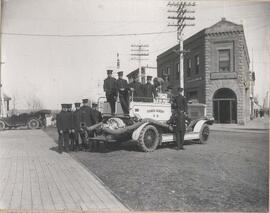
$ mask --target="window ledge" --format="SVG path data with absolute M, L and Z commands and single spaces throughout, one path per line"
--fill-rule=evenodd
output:
M 222 79 L 236 79 L 237 77 L 237 73 L 235 72 L 214 72 L 210 74 L 210 78 L 211 80 Z

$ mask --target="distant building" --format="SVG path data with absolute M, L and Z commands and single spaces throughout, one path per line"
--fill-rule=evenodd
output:
M 224 17 L 222 20 L 212 26 L 201 31 L 195 34 L 184 41 L 184 50 L 190 51 L 184 54 L 184 88 L 187 99 L 192 100 L 197 100 L 198 102 L 206 104 L 207 116 L 213 116 L 216 123 L 236 123 L 243 124 L 250 119 L 253 110 L 251 108 L 251 96 L 253 93 L 250 89 L 253 74 L 250 73 L 249 65 L 250 61 L 246 42 L 244 32 L 243 26 L 227 21 Z M 172 85 L 180 85 L 179 72 L 179 56 L 177 53 L 179 50 L 179 44 L 157 56 L 157 60 L 158 78 L 169 74 L 169 83 Z
M 142 66 L 141 69 L 142 74 L 140 80 L 143 84 L 146 83 L 146 77 L 149 75 L 153 77 L 153 78 L 157 77 L 157 68 L 155 67 L 146 66 Z M 131 72 L 127 75 L 127 76 L 129 83 L 133 77 L 134 79 L 134 77 L 139 75 L 139 68 L 137 68 L 137 69 Z

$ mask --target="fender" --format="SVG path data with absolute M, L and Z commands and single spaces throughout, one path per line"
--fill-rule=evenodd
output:
M 147 123 L 144 123 L 135 130 L 132 134 L 132 139 L 134 140 L 138 140 L 139 138 L 140 133 L 143 128 L 147 125 L 149 124 L 149 122 L 145 122 Z
M 193 131 L 194 132 L 198 132 L 196 133 L 200 132 L 201 128 L 204 124 L 208 122 L 208 120 L 199 120 L 195 125 Z

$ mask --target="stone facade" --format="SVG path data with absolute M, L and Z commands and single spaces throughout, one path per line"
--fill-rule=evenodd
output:
M 222 116 L 220 113 L 228 113 L 229 121 L 233 123 L 236 122 L 240 124 L 246 123 L 250 118 L 251 113 L 250 108 L 250 82 L 249 57 L 244 33 L 243 26 L 228 21 L 223 18 L 222 20 L 212 26 L 197 33 L 184 41 L 184 50 L 189 50 L 184 56 L 184 84 L 185 94 L 189 100 L 195 98 L 201 103 L 206 104 L 207 116 L 214 116 L 218 122 L 223 122 L 216 118 L 218 113 Z M 173 65 L 179 61 L 179 57 L 172 57 L 179 48 L 175 46 L 157 57 L 158 76 L 162 78 L 162 71 L 165 67 Z M 228 60 L 227 70 L 221 69 L 222 51 L 226 51 Z M 222 90 L 234 94 L 235 100 L 231 97 L 223 97 L 216 100 L 216 94 Z M 179 85 L 179 81 L 171 81 L 171 85 Z M 229 111 L 221 108 L 230 107 Z M 218 102 L 214 108 L 214 100 Z M 176 75 L 171 73 L 172 76 Z

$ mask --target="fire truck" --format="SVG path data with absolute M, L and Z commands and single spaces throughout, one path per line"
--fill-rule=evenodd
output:
M 116 103 L 116 114 L 112 117 L 110 106 L 106 101 L 105 97 L 98 98 L 98 102 L 99 108 L 103 115 L 103 122 L 87 128 L 90 131 L 95 130 L 96 135 L 92 138 L 88 138 L 89 140 L 96 141 L 102 141 L 108 143 L 117 144 L 132 140 L 136 142 L 140 149 L 145 152 L 152 152 L 161 144 L 175 141 L 176 137 L 172 126 L 168 125 L 167 122 L 170 118 L 172 113 L 171 110 L 171 104 L 166 94 L 159 93 L 153 102 L 147 102 L 133 101 L 132 96 L 130 103 L 130 111 L 128 116 L 124 115 L 121 106 L 119 102 Z M 213 124 L 213 118 L 206 118 L 206 105 L 199 103 L 188 103 L 188 117 L 186 120 L 186 132 L 183 140 L 193 141 L 199 143 L 205 143 L 208 139 L 210 131 L 209 125 Z

